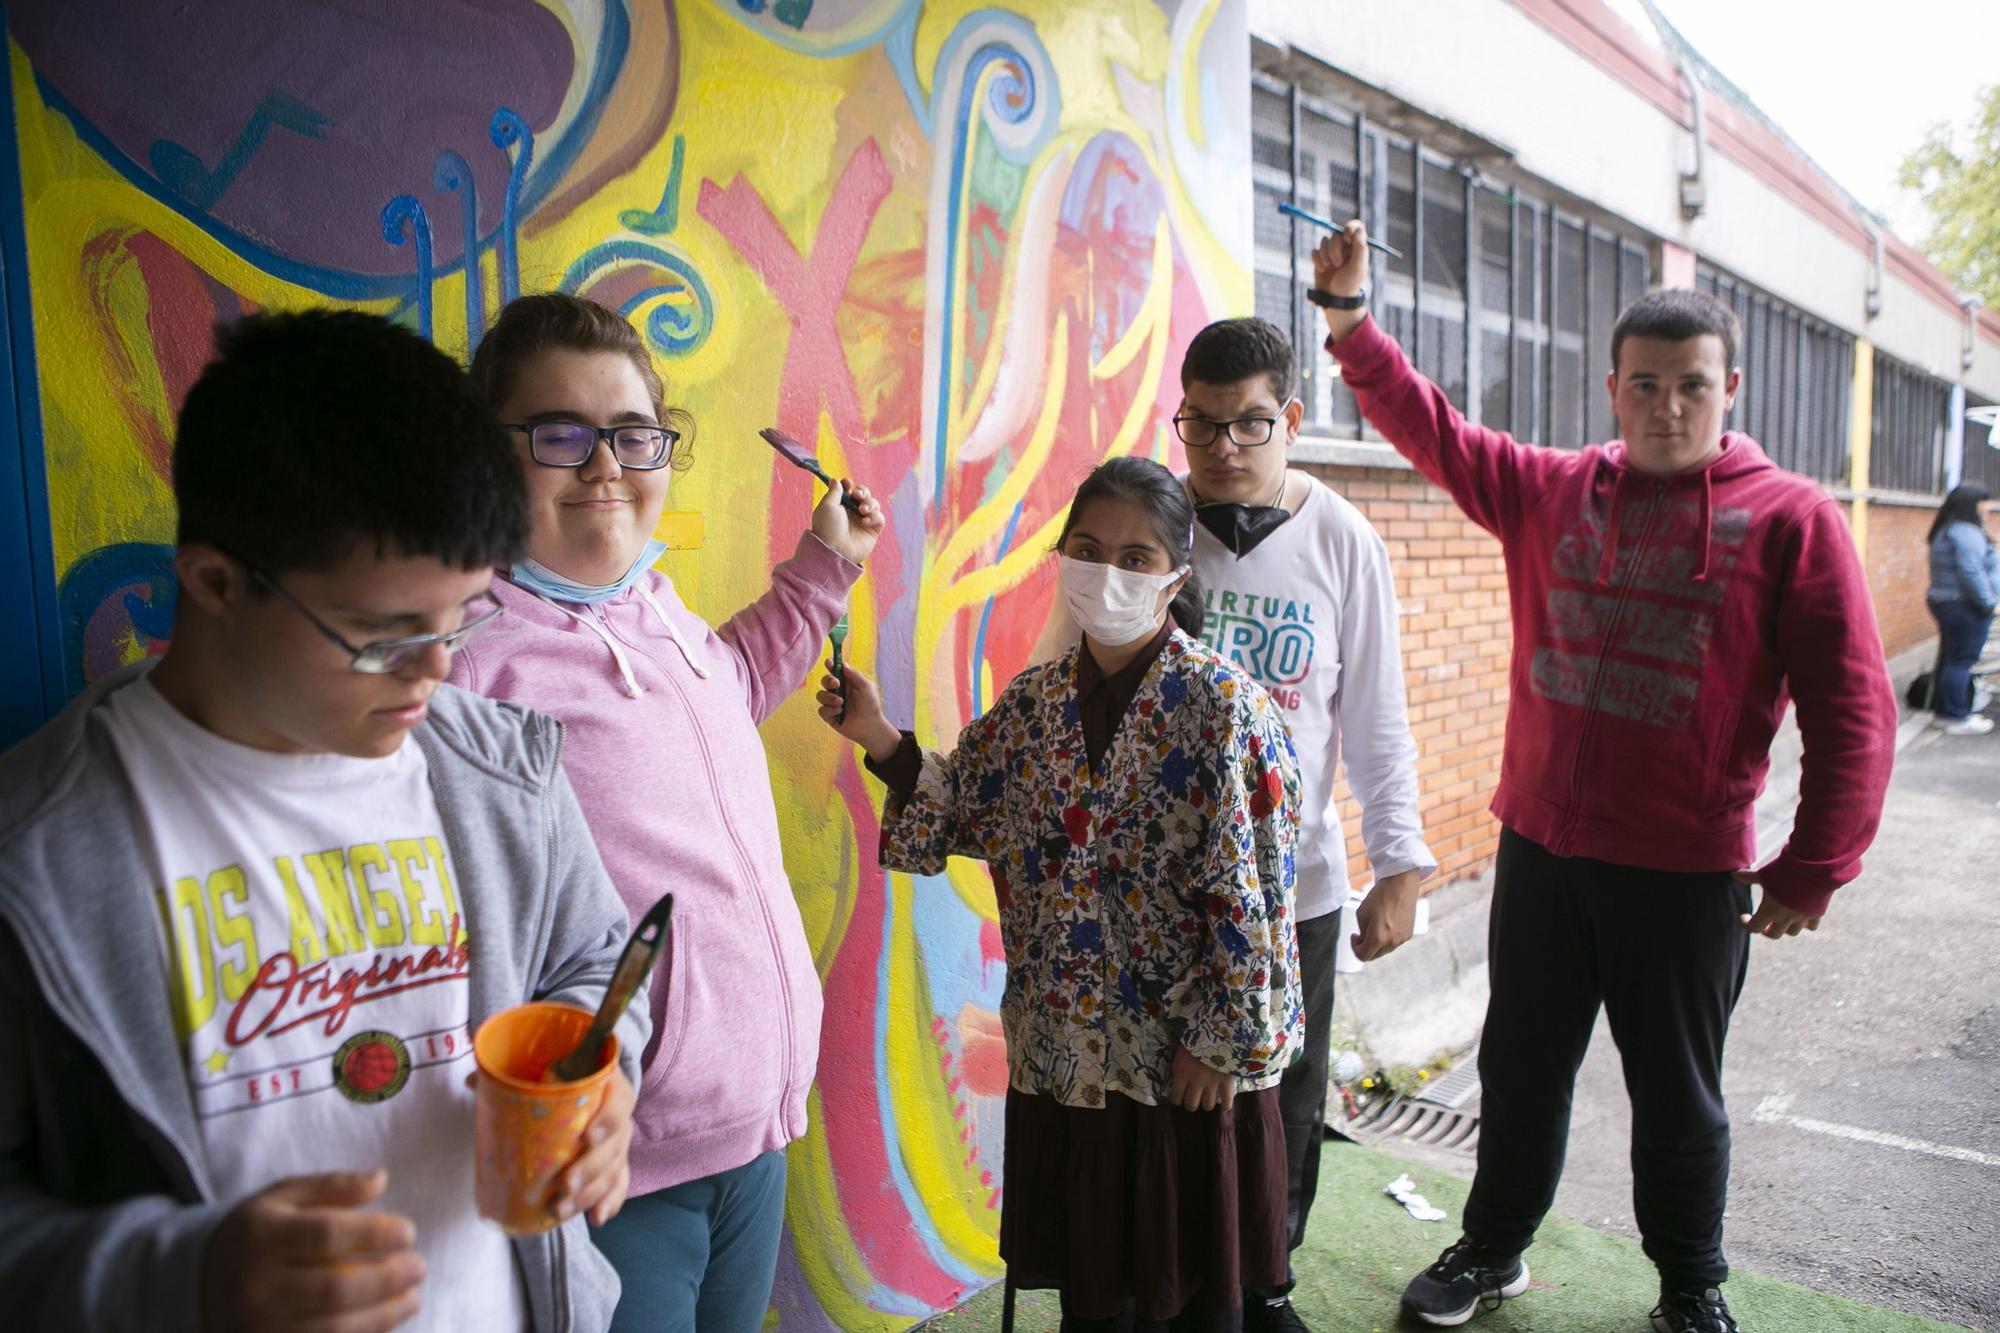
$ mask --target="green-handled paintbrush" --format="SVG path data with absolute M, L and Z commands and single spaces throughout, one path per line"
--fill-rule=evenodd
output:
M 836 719 L 837 722 L 844 722 L 846 689 L 844 677 L 843 648 L 849 629 L 848 617 L 844 612 L 831 628 L 828 637 L 831 648 L 831 669 L 836 682 L 835 692 L 844 700 Z

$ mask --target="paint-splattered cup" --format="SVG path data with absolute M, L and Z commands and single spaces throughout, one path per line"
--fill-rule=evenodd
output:
M 587 1011 L 556 1003 L 538 1002 L 516 1006 L 487 1018 L 474 1036 L 474 1052 L 479 1071 L 475 1100 L 476 1202 L 480 1215 L 494 1221 L 509 1235 L 535 1234 L 553 1228 L 559 1222 L 546 1204 L 557 1175 L 572 1163 L 582 1150 L 583 1134 L 604 1101 L 611 1076 L 617 1068 L 617 1038 L 606 1039 L 598 1068 L 585 1079 L 564 1083 L 542 1082 L 548 1067 L 573 1049 L 589 1027 L 593 1016 Z

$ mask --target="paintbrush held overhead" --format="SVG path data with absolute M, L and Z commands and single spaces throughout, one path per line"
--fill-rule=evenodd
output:
M 792 464 L 812 474 L 830 489 L 836 485 L 815 456 L 796 440 L 776 428 L 765 428 L 759 432 L 761 437 Z M 841 504 L 852 512 L 860 513 L 860 503 L 851 492 L 843 489 Z
M 1280 212 L 1331 231 L 1340 232 L 1345 230 L 1343 225 L 1284 202 L 1280 202 L 1277 206 Z M 1369 247 L 1395 259 L 1403 258 L 1402 252 L 1369 236 L 1365 241 Z

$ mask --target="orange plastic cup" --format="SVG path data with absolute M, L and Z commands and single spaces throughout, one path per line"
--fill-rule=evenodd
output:
M 475 1099 L 476 1203 L 480 1215 L 498 1223 L 509 1236 L 546 1232 L 559 1223 L 546 1204 L 554 1179 L 580 1155 L 583 1133 L 602 1104 L 617 1061 L 617 1037 L 606 1039 L 599 1067 L 585 1079 L 566 1083 L 542 1082 L 548 1066 L 572 1050 L 591 1024 L 593 1014 L 562 1004 L 535 1001 L 489 1016 L 474 1036 L 474 1054 L 480 1074 Z

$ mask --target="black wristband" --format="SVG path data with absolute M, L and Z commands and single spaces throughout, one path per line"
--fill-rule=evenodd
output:
M 1368 293 L 1365 286 L 1352 296 L 1337 296 L 1316 287 L 1309 287 L 1306 296 L 1313 304 L 1329 309 L 1347 311 L 1359 310 L 1365 307 L 1368 301 Z

